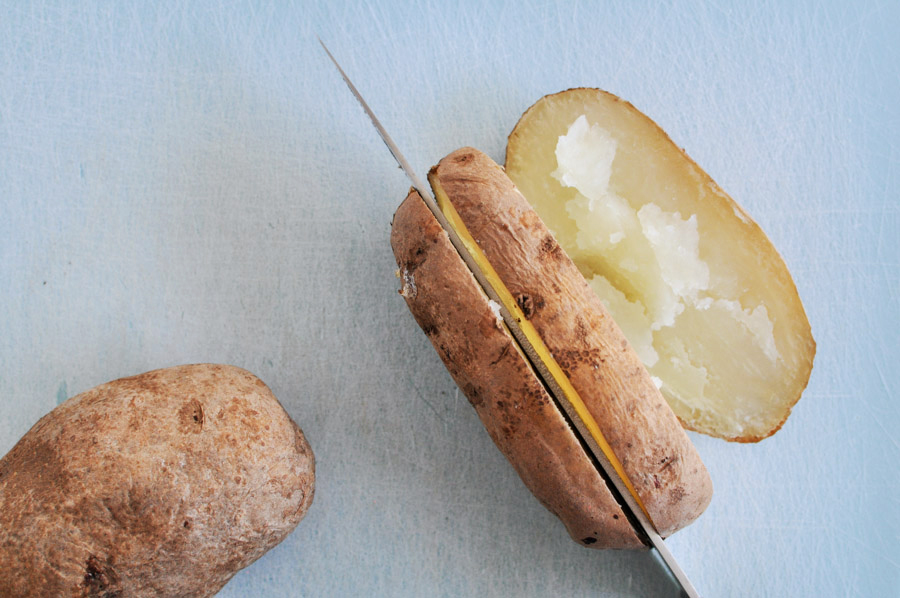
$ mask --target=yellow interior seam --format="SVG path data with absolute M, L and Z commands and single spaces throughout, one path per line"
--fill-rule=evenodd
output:
M 443 189 L 436 180 L 431 180 L 439 207 L 473 258 L 497 293 L 503 304 L 516 320 L 525 336 L 530 342 L 557 384 L 562 390 L 589 432 L 648 519 L 652 520 L 620 462 L 581 397 L 550 352 L 532 323 L 526 318 L 506 286 L 471 235 Z

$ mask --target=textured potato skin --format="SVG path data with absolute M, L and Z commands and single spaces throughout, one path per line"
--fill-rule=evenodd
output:
M 110 382 L 73 397 L 42 418 L 0 461 L 0 595 L 22 597 L 204 597 L 214 595 L 238 570 L 250 564 L 289 534 L 308 510 L 314 494 L 314 455 L 303 434 L 262 381 L 243 369 L 221 365 L 201 364 L 162 369 Z
M 391 242 L 404 284 L 402 293 L 413 315 L 432 343 L 454 379 L 471 402 L 492 439 L 539 501 L 560 518 L 575 541 L 594 548 L 644 548 L 629 522 L 551 398 L 514 344 L 512 337 L 491 309 L 486 296 L 452 245 L 447 235 L 416 192 L 412 190 L 394 215 Z
M 478 150 L 464 147 L 448 155 L 428 174 L 432 184 L 445 192 L 467 228 L 584 401 L 635 488 L 658 532 L 664 537 L 691 523 L 702 513 L 712 498 L 712 484 L 708 473 L 689 438 L 626 339 L 571 260 L 499 165 Z

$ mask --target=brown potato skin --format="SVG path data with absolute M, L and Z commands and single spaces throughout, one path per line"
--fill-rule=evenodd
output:
M 712 498 L 712 482 L 695 448 L 638 357 L 604 307 L 571 260 L 499 165 L 478 150 L 463 147 L 444 158 L 428 175 L 433 186 L 443 188 L 467 228 L 584 401 L 635 488 L 658 532 L 665 537 L 691 523 L 702 513 Z
M 223 365 L 199 364 L 158 370 L 104 384 L 66 401 L 44 417 L 0 460 L 0 595 L 22 597 L 206 597 L 215 594 L 237 571 L 253 562 L 290 533 L 308 510 L 314 495 L 314 455 L 303 434 L 262 381 L 242 369 Z
M 391 242 L 404 284 L 401 291 L 413 315 L 434 346 L 452 376 L 471 402 L 492 439 L 539 501 L 560 518 L 575 541 L 593 548 L 640 548 L 644 547 L 578 440 L 515 344 L 509 332 L 492 311 L 486 296 L 452 245 L 447 235 L 416 192 L 412 190 L 393 218 Z

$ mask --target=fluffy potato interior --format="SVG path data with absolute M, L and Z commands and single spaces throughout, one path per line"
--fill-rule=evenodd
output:
M 544 98 L 524 115 L 508 141 L 507 173 L 534 207 L 608 308 L 682 422 L 691 429 L 733 440 L 756 441 L 773 433 L 781 426 L 808 381 L 815 349 L 809 325 L 792 280 L 780 256 L 758 226 L 647 117 L 614 96 L 597 90 L 577 89 Z

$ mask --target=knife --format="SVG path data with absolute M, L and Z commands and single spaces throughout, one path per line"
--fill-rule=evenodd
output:
M 613 464 L 615 457 L 608 448 L 604 450 L 590 432 L 590 427 L 580 416 L 577 410 L 570 402 L 513 315 L 506 307 L 498 293 L 447 219 L 435 200 L 428 186 L 423 183 L 367 103 L 322 40 L 318 38 L 319 43 L 340 74 L 345 83 L 365 112 L 385 144 L 427 206 L 448 236 L 452 244 L 488 297 L 500 306 L 500 315 L 557 404 L 562 407 L 575 427 L 579 435 L 617 492 L 617 497 L 630 521 L 647 539 L 682 590 L 682 594 L 690 598 L 701 598 L 698 593 L 668 548 L 632 489 Z

